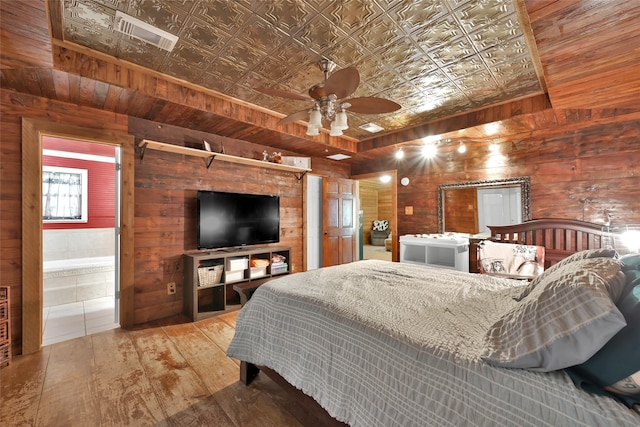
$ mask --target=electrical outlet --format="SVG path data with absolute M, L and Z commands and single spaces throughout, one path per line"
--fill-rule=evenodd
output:
M 176 290 L 176 286 L 175 282 L 171 282 L 167 283 L 167 294 L 170 295 L 175 294 Z

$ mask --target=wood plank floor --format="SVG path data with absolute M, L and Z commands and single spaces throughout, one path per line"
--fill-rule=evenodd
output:
M 0 369 L 0 425 L 7 426 L 302 426 L 288 409 L 292 406 L 287 394 L 263 374 L 248 387 L 239 382 L 239 361 L 226 357 L 226 350 L 234 333 L 237 311 L 219 316 L 193 323 L 174 319 L 141 327 L 128 331 L 118 329 L 47 346 L 40 353 L 14 358 L 9 366 Z

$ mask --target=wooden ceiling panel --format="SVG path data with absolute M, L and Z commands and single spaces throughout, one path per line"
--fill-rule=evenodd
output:
M 640 108 L 640 97 L 638 93 L 640 85 L 640 2 L 635 1 L 579 0 L 564 0 L 542 4 L 537 1 L 527 2 L 527 8 L 540 59 L 544 70 L 549 96 L 554 108 Z
M 20 1 L 6 0 L 0 2 L 0 69 L 32 67 L 53 67 L 52 58 L 51 41 L 48 30 L 48 22 L 44 0 Z

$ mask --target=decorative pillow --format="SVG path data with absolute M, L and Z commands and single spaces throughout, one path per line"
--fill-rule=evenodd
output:
M 544 264 L 545 248 L 541 246 L 526 245 L 495 242 L 487 240 L 482 242 L 478 246 L 478 265 L 480 273 L 498 275 L 509 277 L 527 279 L 531 279 L 539 275 L 544 269 Z
M 527 285 L 523 290 L 520 296 L 515 299 L 518 301 L 525 297 L 543 280 L 545 275 L 553 274 L 555 270 L 561 268 L 566 265 L 579 260 L 604 257 L 602 258 L 617 258 L 618 255 L 615 249 L 607 248 L 600 248 L 598 249 L 594 249 L 577 252 L 563 259 L 557 263 L 551 266 Z
M 640 254 L 629 254 L 621 257 L 620 256 L 620 260 L 623 264 L 622 271 L 636 270 L 640 270 Z
M 627 325 L 622 329 L 596 353 L 584 363 L 571 367 L 566 370 L 576 385 L 596 394 L 611 395 L 629 406 L 640 403 L 640 271 L 635 271 L 636 275 L 627 274 L 627 284 L 636 283 L 634 287 L 625 287 L 626 292 L 621 296 L 618 306 L 626 321 Z
M 389 225 L 388 220 L 374 220 L 373 223 L 373 230 L 378 231 L 386 231 L 389 227 Z
M 581 259 L 564 265 L 540 276 L 545 276 L 533 290 L 510 311 L 503 316 L 487 331 L 485 359 L 488 363 L 504 367 L 546 371 L 561 369 L 584 362 L 596 352 L 613 336 L 626 325 L 624 318 L 614 303 L 625 285 L 624 273 L 620 271 L 621 264 L 616 260 L 608 258 Z

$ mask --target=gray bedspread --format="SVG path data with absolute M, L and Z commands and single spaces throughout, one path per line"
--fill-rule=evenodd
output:
M 515 302 L 511 296 L 519 293 L 522 282 L 449 270 L 371 260 L 285 276 L 261 286 L 238 315 L 236 333 L 228 350 L 231 357 L 272 368 L 293 385 L 312 397 L 335 418 L 352 426 L 640 426 L 640 415 L 609 398 L 591 395 L 577 388 L 563 372 L 544 373 L 493 367 L 482 362 L 485 332 Z

